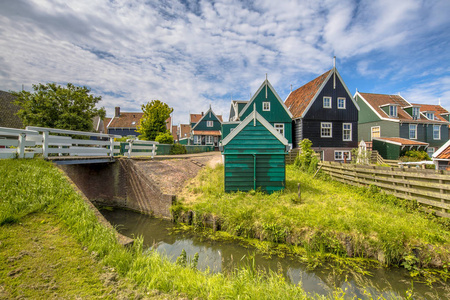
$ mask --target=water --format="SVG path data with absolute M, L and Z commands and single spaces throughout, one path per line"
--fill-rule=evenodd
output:
M 309 271 L 306 265 L 288 258 L 272 257 L 268 258 L 238 244 L 204 240 L 196 236 L 183 233 L 173 233 L 173 225 L 170 221 L 158 219 L 130 211 L 116 209 L 112 211 L 102 210 L 101 212 L 110 223 L 116 226 L 119 232 L 129 237 L 143 236 L 144 246 L 148 248 L 154 248 L 160 253 L 165 255 L 174 262 L 184 248 L 188 257 L 193 258 L 195 253 L 199 253 L 198 269 L 213 272 L 227 272 L 239 266 L 244 266 L 254 263 L 257 268 L 262 268 L 276 272 L 281 269 L 288 281 L 295 284 L 300 284 L 305 291 L 312 294 L 327 295 L 337 288 L 345 290 L 350 299 L 354 296 L 364 299 L 377 298 L 382 296 L 388 299 L 395 297 L 405 297 L 407 291 L 413 289 L 414 299 L 450 299 L 450 288 L 444 285 L 430 287 L 424 284 L 416 283 L 412 285 L 411 280 L 405 270 L 396 268 L 371 270 L 372 276 L 360 276 L 356 274 L 339 275 L 334 273 L 331 268 L 318 268 Z

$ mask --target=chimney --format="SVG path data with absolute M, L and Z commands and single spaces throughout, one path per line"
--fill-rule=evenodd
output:
M 115 117 L 120 117 L 120 107 L 115 107 Z
M 204 113 L 204 112 L 202 112 L 201 114 L 203 117 Z

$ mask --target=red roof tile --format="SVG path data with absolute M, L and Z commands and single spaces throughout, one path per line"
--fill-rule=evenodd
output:
M 197 123 L 203 116 L 203 114 L 190 114 L 190 123 Z
M 402 120 L 413 120 L 413 118 L 401 108 L 404 107 L 410 106 L 410 103 L 409 103 L 399 95 L 371 94 L 373 93 L 359 93 L 372 107 L 381 117 Z M 397 117 L 390 117 L 385 111 L 381 109 L 381 106 L 388 105 L 391 104 L 398 105 L 397 113 Z
M 386 138 L 388 137 L 380 137 L 378 138 L 374 138 L 374 140 L 383 140 L 387 142 L 399 143 L 403 146 L 425 146 L 429 144 L 427 143 L 416 141 L 410 140 L 402 138 L 394 137 Z
M 435 117 L 440 121 L 444 121 L 444 122 L 448 121 L 441 116 L 439 115 L 444 114 L 448 114 L 449 112 L 441 106 L 439 105 L 420 104 L 412 104 L 415 106 L 420 106 L 420 111 L 423 112 L 432 111 L 436 112 Z
M 144 113 L 142 112 L 121 112 L 119 117 L 114 117 L 110 123 L 108 127 L 109 128 L 137 128 L 137 124 L 138 126 L 140 121 Z
M 292 92 L 289 95 L 285 102 L 286 108 L 287 106 L 292 114 L 294 119 L 301 117 L 303 113 L 313 99 L 319 89 L 331 71 L 331 69 L 323 74 L 306 84 Z
M 205 135 L 220 136 L 221 134 L 222 133 L 218 130 L 214 131 L 198 130 L 194 130 L 193 133 L 195 135 Z
M 439 159 L 449 159 L 450 161 L 450 145 L 440 153 L 436 158 Z
M 178 133 L 180 136 L 179 135 L 180 140 L 182 138 L 190 137 L 190 132 L 191 128 L 189 124 L 181 124 L 179 125 L 178 126 Z

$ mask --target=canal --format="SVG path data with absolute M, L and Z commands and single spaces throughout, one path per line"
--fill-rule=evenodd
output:
M 330 267 L 322 267 L 311 270 L 304 264 L 289 258 L 271 257 L 266 257 L 236 243 L 220 242 L 201 239 L 197 236 L 176 231 L 172 222 L 151 217 L 127 210 L 113 209 L 115 210 L 101 210 L 101 212 L 109 222 L 117 228 L 120 233 L 132 238 L 142 235 L 146 249 L 154 249 L 174 262 L 184 249 L 188 257 L 193 258 L 195 253 L 199 253 L 198 269 L 210 272 L 229 272 L 238 267 L 253 265 L 258 269 L 271 270 L 275 272 L 283 272 L 286 280 L 294 284 L 300 284 L 304 290 L 312 295 L 327 295 L 339 288 L 345 292 L 349 299 L 356 297 L 364 299 L 378 298 L 382 297 L 388 299 L 406 297 L 411 290 L 415 299 L 450 299 L 450 288 L 443 284 L 429 286 L 422 283 L 412 282 L 405 269 L 395 268 L 370 270 L 371 276 L 365 276 L 358 274 L 339 274 Z

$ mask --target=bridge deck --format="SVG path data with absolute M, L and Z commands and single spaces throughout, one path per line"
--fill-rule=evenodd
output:
M 58 165 L 83 164 L 104 163 L 110 163 L 115 161 L 115 159 L 109 156 L 55 156 L 53 157 L 48 157 L 47 160 L 53 162 Z

